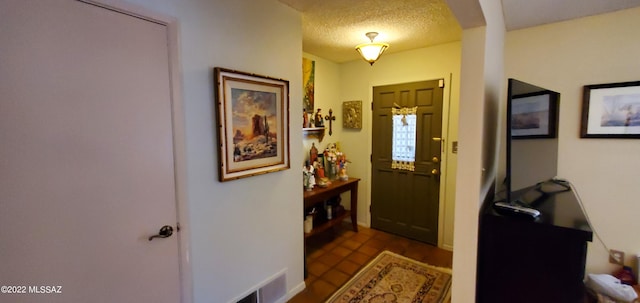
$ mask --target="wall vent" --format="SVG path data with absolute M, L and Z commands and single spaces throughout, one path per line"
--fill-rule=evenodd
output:
M 283 303 L 286 295 L 286 269 L 285 269 L 259 284 L 259 286 L 250 291 L 248 295 L 239 300 L 234 301 L 238 303 Z
M 257 296 L 258 291 L 255 291 L 253 292 L 244 298 L 238 301 L 237 303 L 258 303 L 258 294 Z
M 274 279 L 258 290 L 258 297 L 259 299 L 257 303 L 276 303 L 286 295 L 286 282 L 285 275 L 281 273 L 281 275 L 274 278 Z

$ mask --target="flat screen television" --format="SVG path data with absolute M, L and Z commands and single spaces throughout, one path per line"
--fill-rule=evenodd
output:
M 514 79 L 508 79 L 507 119 L 506 144 L 506 175 L 505 182 L 506 202 L 523 206 L 532 207 L 547 194 L 567 190 L 569 186 L 553 181 L 557 175 L 558 153 L 558 118 L 560 93 Z

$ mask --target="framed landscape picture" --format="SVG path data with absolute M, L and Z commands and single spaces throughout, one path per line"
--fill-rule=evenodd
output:
M 289 84 L 287 80 L 279 79 L 216 67 L 214 71 L 216 94 L 216 110 L 218 125 L 219 167 L 219 181 L 226 181 L 283 170 L 290 168 L 289 142 Z
M 515 139 L 555 138 L 557 134 L 558 104 L 555 95 L 547 92 L 526 94 L 514 96 L 511 101 L 511 136 Z
M 581 138 L 640 138 L 640 81 L 634 82 L 626 82 L 605 84 L 589 85 L 584 86 L 581 132 Z

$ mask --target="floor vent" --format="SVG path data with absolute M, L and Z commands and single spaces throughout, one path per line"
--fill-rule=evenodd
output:
M 258 294 L 259 300 L 257 303 L 276 303 L 286 295 L 286 281 L 284 273 L 283 273 L 273 279 L 264 286 L 258 290 Z
M 258 291 L 255 291 L 244 298 L 238 301 L 237 303 L 258 303 L 257 299 L 258 297 L 257 295 Z
M 285 271 L 282 271 L 261 284 L 259 288 L 237 302 L 238 303 L 277 303 L 284 302 L 284 298 L 286 294 L 286 280 Z

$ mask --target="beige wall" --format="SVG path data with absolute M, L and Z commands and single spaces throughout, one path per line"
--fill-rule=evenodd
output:
M 315 61 L 314 102 L 314 111 L 320 108 L 323 116 L 328 115 L 331 108 L 333 111 L 333 115 L 337 117 L 333 124 L 333 130 L 332 135 L 329 135 L 329 123 L 325 121 L 325 133 L 322 141 L 312 136 L 303 136 L 302 144 L 303 148 L 303 159 L 308 161 L 310 149 L 314 144 L 320 153 L 331 143 L 335 143 L 342 144 L 341 136 L 342 132 L 342 102 L 339 101 L 340 91 L 340 64 L 335 63 L 320 57 L 307 53 L 303 53 L 303 57 Z M 350 193 L 346 192 L 341 195 L 341 204 L 348 209 L 350 208 Z M 350 162 L 348 166 L 348 175 L 359 178 L 360 176 L 353 172 L 353 167 Z M 346 154 L 350 161 L 354 161 L 351 154 Z M 339 148 L 344 152 L 343 147 Z M 360 191 L 359 196 L 363 196 Z
M 453 249 L 453 220 L 455 192 L 455 172 L 457 165 L 457 155 L 451 152 L 451 142 L 457 139 L 457 119 L 459 92 L 460 43 L 450 43 L 427 48 L 393 54 L 385 54 L 372 66 L 361 60 L 338 64 L 305 53 L 305 57 L 316 60 L 316 105 L 326 113 L 330 107 L 337 116 L 333 136 L 325 135 L 325 139 L 319 144 L 317 140 L 309 139 L 303 141 L 304 148 L 307 152 L 312 141 L 324 148 L 327 143 L 339 141 L 342 149 L 351 161 L 348 170 L 350 176 L 361 178 L 359 189 L 358 220 L 360 225 L 369 226 L 370 222 L 369 206 L 370 202 L 370 185 L 371 165 L 369 160 L 371 152 L 371 103 L 373 86 L 444 78 L 446 84 L 443 113 L 443 133 L 447 147 L 443 156 L 440 217 L 440 246 L 447 249 Z M 361 130 L 342 129 L 342 102 L 358 100 L 363 101 L 363 126 Z M 334 89 L 337 82 L 339 89 L 329 93 L 324 90 Z M 348 201 L 348 197 L 343 196 L 343 202 Z
M 303 53 L 303 57 L 315 61 L 315 77 L 314 86 L 315 90 L 314 95 L 314 113 L 316 108 L 321 108 L 322 115 L 328 115 L 329 108 L 334 110 L 333 115 L 338 115 L 338 110 L 341 114 L 342 103 L 338 101 L 340 94 L 340 65 L 331 61 L 313 55 L 308 53 Z M 313 142 L 320 152 L 326 147 L 328 143 L 340 142 L 341 132 L 336 125 L 340 124 L 340 129 L 342 129 L 341 125 L 342 121 L 340 116 L 336 118 L 334 125 L 334 131 L 331 137 L 328 133 L 328 122 L 326 127 L 325 136 L 322 141 L 311 137 L 303 137 L 303 150 L 304 154 L 303 159 L 308 161 L 309 157 L 309 151 Z M 292 102 L 302 102 L 299 99 Z M 298 166 L 302 166 L 301 162 Z
M 627 262 L 631 266 L 631 256 L 640 252 L 640 243 L 634 233 L 640 230 L 640 204 L 637 199 L 640 195 L 640 141 L 624 139 L 581 139 L 579 135 L 582 105 L 582 89 L 584 85 L 632 81 L 640 81 L 640 59 L 640 39 L 637 39 L 640 26 L 640 7 L 613 13 L 509 32 L 506 41 L 506 76 L 514 78 L 557 91 L 561 93 L 559 128 L 559 159 L 558 176 L 568 179 L 575 185 L 595 229 L 609 248 L 625 251 Z M 587 259 L 587 272 L 610 273 L 615 267 L 609 264 L 606 248 L 595 236 L 594 241 L 590 244 Z
M 475 302 L 476 264 L 479 207 L 482 201 L 481 194 L 482 156 L 484 97 L 484 50 L 486 31 L 485 26 L 463 30 L 461 84 L 459 122 L 459 146 L 457 180 L 455 207 L 454 240 L 452 297 L 452 303 Z
M 176 18 L 179 24 L 181 73 L 182 74 L 186 147 L 188 216 L 191 221 L 184 223 L 190 232 L 189 253 L 194 302 L 235 302 L 250 291 L 281 271 L 286 273 L 286 291 L 292 296 L 303 288 L 303 227 L 302 182 L 299 166 L 302 161 L 301 145 L 292 143 L 301 141 L 301 128 L 290 127 L 291 169 L 227 182 L 219 182 L 217 173 L 218 161 L 214 96 L 213 67 L 221 67 L 290 80 L 290 113 L 302 113 L 302 103 L 293 101 L 302 99 L 302 26 L 300 13 L 275 0 L 238 0 L 234 1 L 212 0 L 127 0 L 156 12 Z M 290 125 L 302 125 L 302 115 L 291 114 Z M 259 51 L 255 52 L 257 44 L 261 46 Z
M 287 290 L 294 293 L 302 282 L 302 206 L 301 179 L 299 169 L 308 150 L 294 143 L 302 140 L 301 124 L 302 74 L 300 66 L 301 48 L 302 30 L 300 13 L 272 0 L 248 1 L 191 0 L 178 2 L 169 0 L 128 0 L 160 13 L 176 17 L 180 25 L 186 131 L 187 189 L 191 236 L 190 253 L 195 302 L 228 302 L 284 267 L 287 271 Z M 597 230 L 610 247 L 624 250 L 629 254 L 640 251 L 638 243 L 633 241 L 633 231 L 638 229 L 639 204 L 632 201 L 640 195 L 637 184 L 639 145 L 633 140 L 578 139 L 582 85 L 637 80 L 639 44 L 637 34 L 639 9 L 508 33 L 505 56 L 508 68 L 505 77 L 514 77 L 562 92 L 560 124 L 560 175 L 575 183 Z M 317 86 L 338 87 L 339 94 L 317 95 L 318 105 L 333 107 L 339 118 L 342 101 L 353 100 L 371 101 L 371 86 L 437 78 L 448 78 L 449 72 L 454 75 L 451 113 L 457 91 L 465 111 L 460 123 L 460 147 L 456 204 L 453 303 L 474 302 L 478 206 L 491 176 L 480 177 L 482 167 L 492 160 L 478 156 L 496 151 L 482 149 L 485 132 L 485 60 L 490 63 L 497 60 L 485 58 L 485 52 L 497 50 L 486 47 L 485 41 L 494 41 L 491 34 L 496 31 L 490 18 L 485 35 L 485 27 L 466 29 L 462 43 L 452 48 L 451 58 L 429 48 L 401 54 L 386 54 L 372 68 L 362 61 L 349 62 L 338 68 L 327 61 L 327 74 L 338 75 L 335 79 L 318 80 Z M 291 85 L 291 170 L 223 183 L 216 182 L 217 152 L 215 148 L 212 70 L 215 65 L 287 79 Z M 369 152 L 358 152 L 360 145 L 371 147 L 370 123 L 360 131 L 345 130 L 337 123 L 336 133 L 322 142 L 339 139 L 353 162 L 349 174 L 367 177 L 360 188 L 364 202 L 359 206 L 360 216 L 365 213 L 369 200 Z M 607 270 L 606 257 L 600 244 L 594 243 L 589 250 L 589 270 Z M 259 53 L 253 52 L 256 43 L 267 46 Z M 457 136 L 452 126 L 449 130 L 450 142 Z M 443 61 L 455 61 L 459 61 L 444 69 Z M 447 199 L 453 199 L 453 190 L 445 190 Z M 365 121 L 370 121 L 370 111 L 365 111 Z M 358 217 L 360 223 L 368 223 L 368 218 Z M 459 125 L 453 118 L 448 125 Z M 255 193 L 260 193 L 261 200 L 256 201 Z
M 455 232 L 454 236 L 455 248 L 453 267 L 452 303 L 474 302 L 476 284 L 478 219 L 479 211 L 485 196 L 492 191 L 497 169 L 498 144 L 500 104 L 504 102 L 504 75 L 503 50 L 505 33 L 501 2 L 497 0 L 480 0 L 480 5 L 486 21 L 486 26 L 463 30 L 461 86 L 459 131 L 460 145 L 455 215 Z
M 506 80 L 504 76 L 504 44 L 506 30 L 503 18 L 501 1 L 497 0 L 480 0 L 482 9 L 487 20 L 486 31 L 485 60 L 484 72 L 485 90 L 484 125 L 482 148 L 483 152 L 483 167 L 484 171 L 482 180 L 483 190 L 481 197 L 487 192 L 494 190 L 492 186 L 496 180 L 496 174 L 498 169 L 500 140 L 500 132 L 504 127 L 500 120 L 503 115 L 502 106 L 506 101 Z

